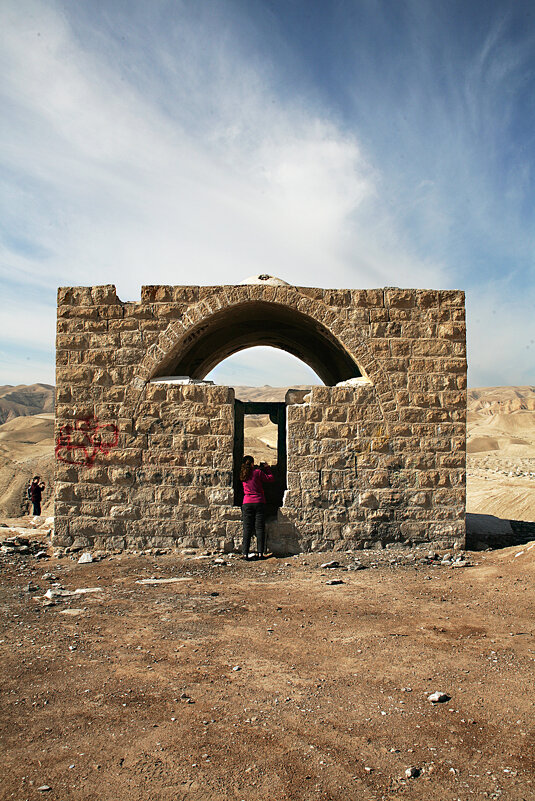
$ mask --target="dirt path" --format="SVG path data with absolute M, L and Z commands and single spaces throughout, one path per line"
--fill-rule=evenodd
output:
M 367 570 L 321 569 L 327 554 L 249 563 L 224 556 L 225 564 L 216 564 L 213 556 L 117 556 L 82 566 L 69 559 L 37 561 L 34 555 L 2 554 L 0 600 L 2 799 L 25 799 L 157 801 L 355 799 L 362 801 L 396 798 L 448 801 L 489 798 L 535 800 L 534 587 L 535 546 L 468 555 L 474 566 L 457 569 L 423 562 L 421 552 L 365 552 L 336 555 L 345 569 L 359 558 Z M 64 598 L 48 608 L 40 598 L 55 582 L 67 589 L 100 587 L 103 591 Z M 438 689 L 452 698 L 433 705 L 426 697 Z M 138 584 L 148 577 L 181 579 L 169 583 Z M 412 767 L 421 775 L 408 779 L 404 772 Z M 31 580 L 40 590 L 27 592 Z M 327 585 L 335 577 L 345 583 Z

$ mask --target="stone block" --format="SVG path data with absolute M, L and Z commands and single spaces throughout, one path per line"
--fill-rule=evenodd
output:
M 347 420 L 348 412 L 347 405 L 338 404 L 331 406 L 325 406 L 323 416 L 325 421 L 330 422 L 344 422 Z
M 416 300 L 416 294 L 415 290 L 394 288 L 385 288 L 385 305 L 398 308 L 411 308 L 415 306 Z
M 172 291 L 174 287 L 162 285 L 149 285 L 141 287 L 141 303 L 145 304 L 154 302 L 159 303 L 170 301 L 173 299 Z
M 465 293 L 460 290 L 442 290 L 439 294 L 439 298 L 441 307 L 448 306 L 456 306 L 464 309 L 465 305 Z
M 422 309 L 427 309 L 439 306 L 439 292 L 434 290 L 416 290 L 416 302 L 418 306 Z
M 376 509 L 380 507 L 380 503 L 377 497 L 373 492 L 366 491 L 359 494 L 359 506 L 369 509 Z
M 319 490 L 320 486 L 320 475 L 319 471 L 304 471 L 299 474 L 300 478 L 300 485 L 302 489 L 307 490 Z
M 162 486 L 157 488 L 156 487 L 155 495 L 156 499 L 161 503 L 165 503 L 174 505 L 174 506 L 178 505 L 180 495 L 179 494 L 179 488 L 172 486 Z
M 229 487 L 218 487 L 207 490 L 207 496 L 209 504 L 216 505 L 228 506 L 233 504 L 234 492 L 233 488 Z
M 367 308 L 382 307 L 384 303 L 384 295 L 383 290 L 376 289 L 376 290 L 371 289 L 369 290 L 351 290 L 351 300 L 352 306 L 357 308 L 362 307 Z

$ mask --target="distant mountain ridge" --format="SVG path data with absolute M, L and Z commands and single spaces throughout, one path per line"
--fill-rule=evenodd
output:
M 269 385 L 265 385 L 260 387 L 240 386 L 234 386 L 235 394 L 236 398 L 243 401 L 266 402 L 283 402 L 288 389 L 306 390 L 311 389 L 312 385 L 296 385 L 288 387 L 273 387 Z
M 46 413 L 54 413 L 55 386 L 46 384 L 36 383 L 31 385 L 0 386 L 0 425 L 17 417 Z
M 535 386 L 498 386 L 496 387 L 485 387 L 468 389 L 467 396 L 467 402 L 469 413 L 474 413 L 486 415 L 503 414 L 509 414 L 524 411 L 535 411 Z

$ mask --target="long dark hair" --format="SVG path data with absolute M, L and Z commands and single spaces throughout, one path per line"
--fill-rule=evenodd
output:
M 253 456 L 247 455 L 243 457 L 240 473 L 240 481 L 246 481 L 250 478 L 253 471 L 254 465 L 254 460 Z

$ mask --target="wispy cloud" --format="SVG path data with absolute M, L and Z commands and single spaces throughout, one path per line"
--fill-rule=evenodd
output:
M 16 322 L 24 308 L 39 321 L 39 337 L 52 343 L 54 289 L 59 284 L 116 283 L 123 299 L 136 299 L 142 283 L 231 283 L 257 272 L 275 273 L 291 283 L 330 286 L 462 286 L 470 291 L 470 308 L 486 321 L 496 283 L 509 276 L 496 295 L 504 322 L 514 313 L 516 327 L 534 330 L 529 313 L 514 297 L 533 286 L 533 144 L 518 118 L 518 102 L 532 74 L 527 33 L 520 44 L 511 37 L 512 15 L 492 13 L 480 32 L 468 10 L 455 17 L 414 0 L 386 13 L 386 3 L 334 3 L 328 26 L 318 17 L 315 28 L 304 26 L 293 3 L 275 10 L 263 2 L 143 3 L 96 2 L 64 6 L 32 0 L 4 0 L 0 35 L 4 121 L 0 143 L 1 168 L 6 188 L 1 275 L 6 287 L 24 287 L 24 300 L 5 322 L 9 341 L 24 343 L 24 326 Z M 492 369 L 487 339 L 472 322 L 470 348 L 473 384 L 490 375 L 499 384 L 500 368 Z M 508 381 L 525 375 L 525 359 L 505 336 Z

